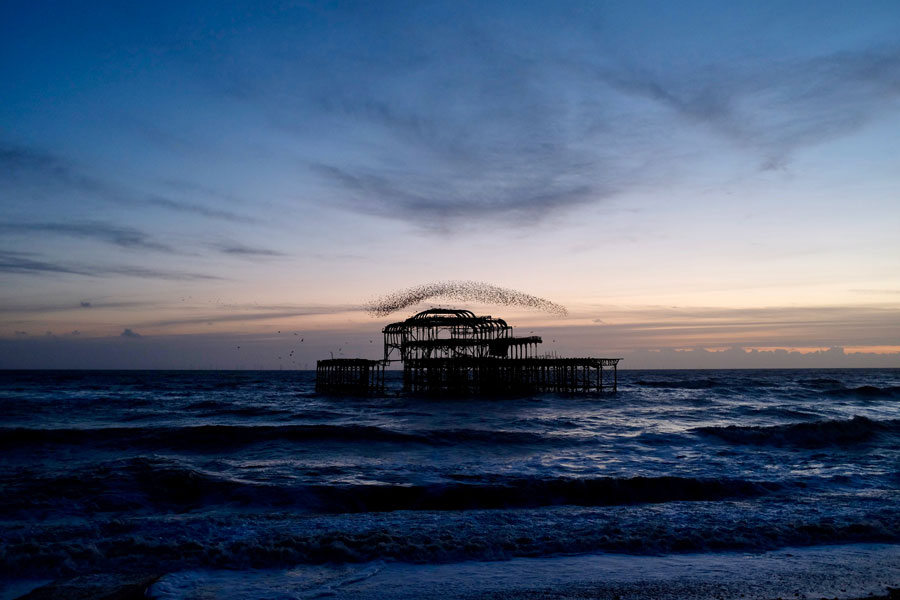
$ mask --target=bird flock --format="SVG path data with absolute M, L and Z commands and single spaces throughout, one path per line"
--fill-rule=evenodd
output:
M 382 317 L 431 298 L 440 298 L 468 302 L 509 306 L 522 306 L 536 309 L 558 315 L 565 315 L 569 313 L 565 307 L 545 299 L 514 290 L 480 282 L 470 281 L 442 281 L 429 283 L 396 291 L 369 301 L 366 305 L 367 311 L 372 317 Z

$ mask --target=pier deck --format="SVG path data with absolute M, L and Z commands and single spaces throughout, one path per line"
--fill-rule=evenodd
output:
M 334 393 L 364 395 L 385 393 L 384 374 L 385 362 L 381 360 L 375 360 L 352 358 L 350 359 L 330 359 L 317 361 L 316 386 L 316 392 L 329 392 Z
M 436 358 L 405 361 L 403 375 L 405 390 L 417 393 L 434 394 L 489 395 L 550 392 L 563 393 L 590 393 L 613 392 L 617 391 L 617 358 L 528 358 L 524 359 L 508 358 Z

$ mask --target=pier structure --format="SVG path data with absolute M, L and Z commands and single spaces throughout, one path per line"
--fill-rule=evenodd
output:
M 384 377 L 385 361 L 354 358 L 340 358 L 317 361 L 316 384 L 316 391 L 344 394 L 363 395 L 384 393 L 385 389 Z
M 384 367 L 399 360 L 403 366 L 403 392 L 434 395 L 501 395 L 549 392 L 566 393 L 590 393 L 613 392 L 617 391 L 617 365 L 621 358 L 562 358 L 538 354 L 538 345 L 542 343 L 541 337 L 533 335 L 517 337 L 505 320 L 488 316 L 477 316 L 469 310 L 445 309 L 430 309 L 384 328 L 384 351 L 382 360 L 350 359 L 333 359 L 318 361 L 316 390 L 322 392 L 364 394 L 384 392 Z

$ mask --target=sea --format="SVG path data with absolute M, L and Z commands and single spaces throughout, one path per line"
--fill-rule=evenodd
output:
M 386 397 L 349 397 L 316 394 L 314 371 L 3 371 L 0 379 L 0 598 L 14 598 L 47 585 L 145 577 L 151 598 L 587 598 L 863 597 L 900 586 L 900 370 L 619 370 L 617 394 L 489 398 L 420 397 L 400 394 L 400 373 L 388 372 Z

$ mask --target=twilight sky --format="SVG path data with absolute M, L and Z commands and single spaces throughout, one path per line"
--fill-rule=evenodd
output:
M 304 368 L 329 355 L 379 357 L 382 326 L 435 304 L 460 305 L 436 300 L 385 318 L 370 318 L 361 306 L 376 295 L 437 280 L 476 280 L 519 290 L 568 306 L 567 318 L 520 308 L 464 305 L 544 336 L 546 349 L 565 355 L 625 356 L 623 367 L 900 366 L 900 5 L 895 0 L 852 2 L 211 2 L 79 3 L 6 0 L 0 11 L 0 367 Z

